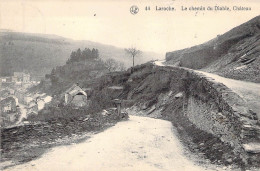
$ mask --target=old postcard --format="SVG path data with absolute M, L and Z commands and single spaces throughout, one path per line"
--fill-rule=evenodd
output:
M 260 169 L 260 13 L 260 0 L 105 0 L 0 0 L 0 128 L 1 132 L 0 169 L 8 171 L 57 171 L 61 170 L 66 171 L 150 171 L 165 170 L 169 171 L 236 170 L 240 171 L 250 170 L 255 171 Z

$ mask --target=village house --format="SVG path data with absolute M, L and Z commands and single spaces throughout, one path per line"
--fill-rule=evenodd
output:
M 33 84 L 29 82 L 23 83 L 25 82 L 21 83 L 21 87 L 25 89 L 31 88 L 33 85 Z
M 19 77 L 15 76 L 10 77 L 12 78 L 12 82 L 18 82 L 18 78 Z
M 87 93 L 84 91 L 83 90 L 78 84 L 74 84 L 73 86 L 66 91 L 64 97 L 65 105 L 71 104 L 78 107 L 82 107 L 87 105 Z
M 23 74 L 23 82 L 28 83 L 26 82 L 30 82 L 30 74 Z
M 14 89 L 10 88 L 8 88 L 8 90 L 10 93 L 10 95 L 14 95 L 15 91 Z
M 1 89 L 4 88 L 12 86 L 13 82 L 12 84 L 11 77 L 0 77 L 0 87 Z
M 14 98 L 12 97 L 8 97 L 8 98 L 1 100 L 0 104 L 1 110 L 1 112 L 6 113 L 11 112 L 15 112 L 16 110 L 16 102 Z
M 13 97 L 9 97 L 5 99 L 0 101 L 0 104 L 1 118 L 3 122 L 9 121 L 7 122 L 14 122 L 16 120 L 17 116 L 17 106 L 16 101 Z
M 11 82 L 12 78 L 11 80 L 11 77 L 1 77 L 1 81 L 2 83 Z
M 8 90 L 4 89 L 5 90 L 0 91 L 0 100 L 6 99 L 6 98 L 10 96 L 10 92 Z
M 21 72 L 14 72 L 14 76 L 12 76 L 12 82 L 21 82 L 25 83 L 30 82 L 30 74 L 28 74 Z
M 3 83 L 7 82 L 6 78 L 4 77 L 1 78 L 1 83 Z

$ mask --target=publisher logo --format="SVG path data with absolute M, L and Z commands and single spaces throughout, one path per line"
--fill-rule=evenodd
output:
M 134 15 L 138 13 L 139 12 L 139 8 L 136 6 L 134 5 L 130 7 L 130 13 Z

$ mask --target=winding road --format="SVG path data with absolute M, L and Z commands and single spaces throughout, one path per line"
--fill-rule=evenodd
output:
M 260 84 L 251 82 L 237 80 L 228 78 L 222 77 L 218 75 L 201 71 L 197 70 L 192 70 L 194 71 L 202 74 L 209 78 L 214 79 L 212 80 L 223 84 L 244 99 L 250 109 L 251 109 L 255 112 L 257 112 L 258 119 L 260 119 Z M 154 64 L 158 66 L 172 66 L 170 65 L 164 64 L 165 61 L 163 60 L 159 60 L 161 61 L 155 61 Z M 188 69 L 191 70 L 193 69 Z
M 201 71 L 196 71 L 203 74 L 206 76 L 214 79 L 214 81 L 222 83 L 227 87 L 244 99 L 247 104 L 249 108 L 256 112 L 258 112 L 257 115 L 260 120 L 260 112 L 259 114 L 260 108 L 260 84 L 251 82 L 236 80 L 227 78 L 219 76 L 215 74 L 205 72 Z
M 196 165 L 195 159 L 191 157 L 187 158 L 184 154 L 185 150 L 176 135 L 174 128 L 170 122 L 162 120 L 136 116 L 130 116 L 129 120 L 121 122 L 103 132 L 94 135 L 89 139 L 84 142 L 77 144 L 57 147 L 48 152 L 38 159 L 30 162 L 7 169 L 9 171 L 19 171 L 23 170 L 34 171 L 34 170 L 41 171 L 59 171 L 57 170 L 70 171 L 74 170 L 81 171 L 87 171 L 85 170 L 98 171 L 114 170 L 123 171 L 134 171 L 138 170 L 151 171 L 161 170 L 182 171 L 193 171 L 216 170 L 216 166 L 204 165 Z
M 89 170 L 94 171 L 109 171 L 113 170 L 124 171 L 135 171 L 139 170 L 146 171 L 167 170 L 176 171 L 192 171 L 215 170 L 228 170 L 227 168 L 223 168 L 208 164 L 198 164 L 198 162 L 203 160 L 196 158 L 186 150 L 184 148 L 177 137 L 177 133 L 170 122 L 158 119 L 136 116 L 130 116 L 129 120 L 117 123 L 116 125 L 100 133 L 92 135 L 92 137 L 85 141 L 77 144 L 64 146 L 55 147 L 38 159 L 32 161 L 24 164 L 5 169 L 9 171 L 19 171 L 24 170 L 35 171 L 33 170 L 42 171 L 55 171 L 59 170 L 68 171 L 74 170 L 81 171 Z M 250 83 L 224 78 L 217 75 L 198 71 L 213 79 L 224 84 L 236 92 L 241 96 L 250 102 L 250 100 L 259 99 L 259 84 Z M 155 64 L 160 66 L 164 66 L 161 61 L 156 61 Z

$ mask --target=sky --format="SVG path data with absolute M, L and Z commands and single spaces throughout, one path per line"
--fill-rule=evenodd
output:
M 0 28 L 21 32 L 49 34 L 53 34 L 76 40 L 88 40 L 124 48 L 131 47 L 136 47 L 141 50 L 163 53 L 184 48 L 203 43 L 251 19 L 259 14 L 260 8 L 259 0 L 141 0 L 81 0 L 7 0 L 0 0 Z M 181 11 L 182 6 L 187 8 L 192 7 L 201 7 L 227 6 L 232 9 L 235 6 L 251 7 L 251 11 L 197 11 Z M 174 7 L 176 11 L 156 11 L 155 7 Z M 130 7 L 135 4 L 139 9 L 138 13 L 134 15 L 130 13 Z M 149 11 L 144 10 L 147 6 L 151 7 Z

